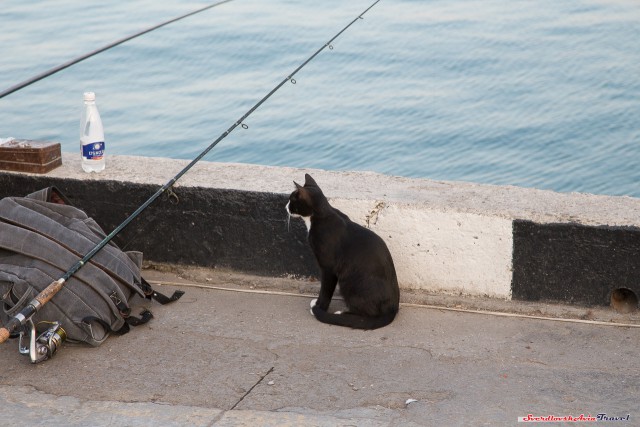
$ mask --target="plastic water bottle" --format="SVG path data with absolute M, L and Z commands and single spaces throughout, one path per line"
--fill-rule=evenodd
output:
M 100 116 L 95 101 L 95 93 L 91 92 L 84 92 L 84 109 L 81 116 L 80 131 L 81 165 L 84 172 L 99 172 L 105 169 L 105 141 L 103 128 Z

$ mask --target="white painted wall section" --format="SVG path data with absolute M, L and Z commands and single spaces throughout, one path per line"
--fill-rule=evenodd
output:
M 513 244 L 512 237 L 512 222 L 508 219 L 469 213 L 429 210 L 413 204 L 363 200 L 331 199 L 330 203 L 348 215 L 352 220 L 373 230 L 385 240 L 392 254 L 401 288 L 452 294 L 460 293 L 470 295 L 511 299 L 512 257 Z

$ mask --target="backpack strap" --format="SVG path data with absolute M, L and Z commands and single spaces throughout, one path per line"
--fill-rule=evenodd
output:
M 146 323 L 153 318 L 152 314 L 149 310 L 145 309 L 140 313 L 140 317 L 136 317 L 131 315 L 131 309 L 125 302 L 120 299 L 115 291 L 109 295 L 110 298 L 119 310 L 120 314 L 127 324 L 133 326 L 138 326 Z M 128 330 L 121 333 L 122 334 L 128 332 Z
M 131 331 L 131 326 L 136 326 L 144 324 L 153 318 L 153 316 L 151 312 L 145 309 L 140 315 L 140 317 L 130 316 L 126 316 L 123 326 L 116 330 L 112 329 L 110 324 L 98 317 L 94 316 L 87 316 L 82 319 L 82 323 L 89 325 L 95 322 L 101 325 L 108 334 L 124 335 Z M 19 334 L 18 332 L 10 337 L 15 339 Z
M 110 333 L 114 333 L 118 335 L 124 335 L 130 331 L 130 326 L 138 326 L 146 323 L 153 318 L 153 314 L 148 310 L 145 309 L 144 311 L 140 313 L 140 317 L 137 317 L 128 315 L 124 318 L 125 322 L 121 328 L 117 330 L 113 330 L 108 323 L 101 319 L 97 317 L 93 316 L 88 316 L 82 319 L 82 323 L 91 324 L 91 322 L 96 322 L 100 324 L 104 329 Z
M 137 317 L 129 315 L 128 316 L 124 318 L 126 322 L 125 324 L 133 326 L 138 326 L 146 323 L 153 318 L 153 315 L 149 310 L 145 309 L 140 313 L 139 317 Z
M 184 295 L 184 291 L 176 290 L 171 297 L 167 297 L 167 296 L 159 292 L 154 290 L 150 284 L 143 278 L 141 277 L 140 287 L 143 291 L 147 299 L 152 299 L 163 305 L 176 301 Z

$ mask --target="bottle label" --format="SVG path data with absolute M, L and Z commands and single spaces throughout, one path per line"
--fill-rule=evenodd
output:
M 104 141 L 99 142 L 95 142 L 88 144 L 82 146 L 82 153 L 83 157 L 89 160 L 100 160 L 103 158 L 105 145 Z

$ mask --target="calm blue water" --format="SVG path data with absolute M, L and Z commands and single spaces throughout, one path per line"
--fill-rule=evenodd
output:
M 384 0 L 297 75 L 297 85 L 287 84 L 245 121 L 250 129 L 237 129 L 207 156 L 207 160 L 343 170 L 372 170 L 393 175 L 478 182 L 640 197 L 640 4 L 635 0 L 556 1 Z M 236 0 L 143 36 L 83 62 L 0 100 L 0 136 L 60 141 L 64 151 L 77 151 L 82 91 L 95 91 L 105 127 L 108 153 L 192 159 L 295 68 L 370 4 L 369 0 L 338 1 Z M 207 4 L 203 1 L 154 1 L 4 0 L 0 9 L 0 90 L 110 42 Z

